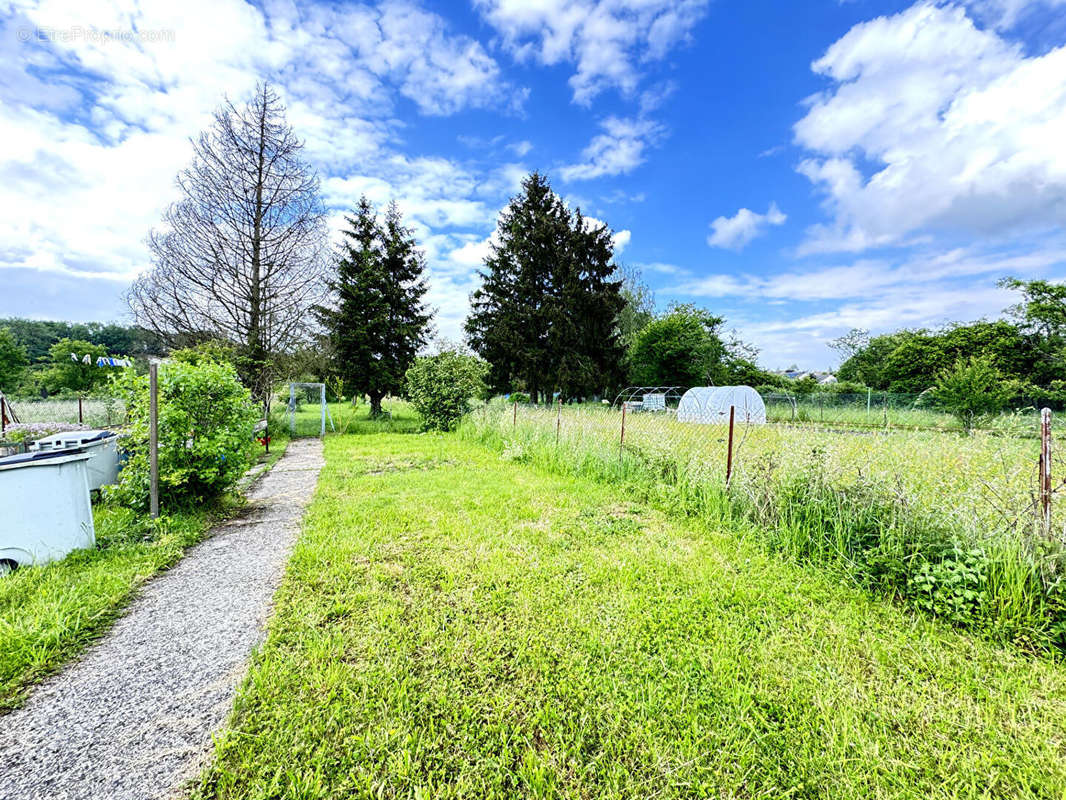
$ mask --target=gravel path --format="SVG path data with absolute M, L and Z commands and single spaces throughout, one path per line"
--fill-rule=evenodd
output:
M 320 440 L 292 440 L 284 457 L 250 490 L 250 509 L 238 518 L 217 526 L 210 537 L 192 549 L 172 569 L 146 585 L 129 610 L 82 659 L 38 688 L 25 706 L 0 719 L 0 797 L 4 800 L 72 800 L 76 798 L 148 800 L 175 796 L 198 773 L 210 751 L 212 734 L 220 729 L 229 712 L 251 650 L 262 640 L 271 601 L 323 462 Z

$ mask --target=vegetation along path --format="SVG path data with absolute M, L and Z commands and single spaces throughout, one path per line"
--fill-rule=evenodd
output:
M 249 492 L 250 511 L 217 527 L 205 541 L 194 548 L 171 570 L 146 586 L 129 611 L 83 659 L 38 688 L 23 707 L 0 719 L 0 752 L 3 756 L 0 796 L 4 800 L 99 798 L 142 800 L 170 796 L 198 772 L 211 743 L 211 734 L 223 724 L 252 649 L 261 639 L 270 603 L 323 461 L 319 440 L 292 441 L 284 458 Z
M 742 535 L 634 501 L 623 488 L 549 473 L 523 463 L 521 452 L 500 453 L 454 436 L 390 434 L 328 436 L 322 478 L 279 592 L 266 643 L 259 650 L 213 764 L 192 791 L 199 798 L 802 798 L 1062 798 L 1066 780 L 1066 670 L 1063 665 L 981 640 L 866 595 L 830 573 L 775 557 Z

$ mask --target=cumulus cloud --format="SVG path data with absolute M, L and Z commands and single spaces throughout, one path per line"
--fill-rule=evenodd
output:
M 834 84 L 827 91 L 809 99 L 809 112 L 794 126 L 795 141 L 809 152 L 798 168 L 823 195 L 832 222 L 813 227 L 799 253 L 852 251 L 907 242 L 921 236 L 939 233 L 1005 237 L 1061 226 L 1066 219 L 1066 167 L 1061 144 L 1066 137 L 1066 46 L 1033 57 L 995 31 L 978 28 L 961 7 L 920 3 L 901 13 L 856 25 L 811 66 Z
M 849 263 L 820 265 L 773 275 L 741 274 L 678 275 L 673 284 L 659 290 L 665 298 L 713 298 L 717 307 L 735 298 L 745 302 L 740 311 L 729 319 L 741 329 L 744 337 L 760 347 L 764 364 L 779 367 L 791 362 L 827 367 L 833 359 L 825 343 L 857 326 L 878 333 L 905 327 L 934 327 L 952 320 L 970 320 L 996 316 L 1017 300 L 1016 294 L 997 286 L 997 279 L 1005 275 L 1028 277 L 1047 276 L 1066 267 L 1066 242 L 1028 250 L 1013 247 L 1005 250 L 976 246 L 939 251 L 933 249 L 894 258 L 860 259 Z M 753 309 L 776 306 L 774 313 L 752 318 Z
M 576 69 L 569 81 L 575 102 L 588 105 L 597 94 L 610 87 L 631 95 L 640 83 L 640 65 L 664 58 L 675 46 L 688 40 L 691 30 L 705 15 L 707 0 L 544 0 L 534 3 L 523 0 L 475 0 L 475 4 L 487 22 L 498 31 L 505 46 L 519 59 L 533 58 L 544 64 L 573 63 Z
M 414 228 L 427 237 L 429 255 L 443 264 L 438 298 L 452 306 L 469 291 L 464 277 L 450 270 L 449 249 L 463 244 L 458 232 L 488 230 L 511 173 L 485 174 L 450 159 L 402 155 L 400 111 L 436 116 L 471 108 L 510 109 L 520 103 L 525 93 L 503 81 L 498 64 L 476 40 L 452 30 L 440 16 L 406 0 L 340 5 L 269 2 L 259 6 L 237 0 L 185 0 L 182 4 L 112 0 L 97 2 L 19 0 L 6 5 L 0 23 L 0 243 L 0 267 L 15 285 L 35 280 L 43 287 L 75 279 L 110 296 L 149 264 L 143 238 L 175 195 L 174 177 L 190 158 L 189 138 L 205 128 L 225 93 L 239 103 L 259 79 L 270 79 L 285 98 L 290 121 L 307 144 L 306 155 L 320 171 L 334 229 L 343 224 L 343 213 L 362 192 L 381 204 L 395 197 Z M 146 34 L 112 38 L 87 35 L 94 29 Z
M 644 162 L 646 149 L 659 141 L 664 134 L 663 126 L 648 119 L 628 119 L 611 116 L 601 123 L 604 132 L 595 136 L 583 151 L 580 162 L 562 167 L 560 173 L 564 181 L 584 180 L 627 173 Z
M 765 214 L 760 214 L 743 207 L 732 217 L 721 216 L 710 223 L 712 231 L 707 240 L 709 246 L 740 250 L 771 226 L 781 226 L 788 217 L 777 207 L 776 203 L 772 203 Z
M 969 0 L 966 5 L 971 8 L 980 19 L 986 20 L 1000 29 L 1007 29 L 1012 27 L 1032 12 L 1041 9 L 1060 7 L 1066 4 L 1066 0 Z

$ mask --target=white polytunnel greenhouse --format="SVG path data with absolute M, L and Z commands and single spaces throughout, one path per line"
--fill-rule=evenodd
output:
M 730 407 L 735 408 L 735 422 L 739 424 L 761 424 L 766 422 L 766 411 L 762 398 L 752 387 L 743 386 L 697 387 L 691 388 L 682 395 L 677 412 L 677 421 L 682 422 L 707 423 L 729 423 Z

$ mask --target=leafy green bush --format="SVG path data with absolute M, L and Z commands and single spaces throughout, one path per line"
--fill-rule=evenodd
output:
M 232 488 L 251 463 L 254 451 L 253 431 L 258 415 L 247 389 L 243 387 L 232 366 L 204 360 L 197 364 L 178 362 L 163 363 L 159 368 L 159 487 L 161 504 L 167 506 L 206 501 L 216 498 Z M 149 378 L 128 369 L 115 382 L 116 392 L 124 399 L 130 419 L 129 435 L 123 441 L 123 449 L 130 455 L 111 494 L 117 501 L 135 508 L 147 508 L 149 501 Z
M 958 360 L 954 366 L 939 373 L 937 383 L 930 394 L 935 403 L 956 417 L 966 430 L 1004 410 L 1015 391 L 1015 382 L 1007 379 L 997 370 L 990 356 L 981 356 Z
M 412 404 L 422 418 L 424 429 L 451 430 L 470 409 L 472 399 L 482 395 L 485 390 L 485 379 L 488 373 L 488 364 L 480 358 L 455 351 L 446 350 L 436 355 L 418 358 L 406 373 L 407 392 Z

